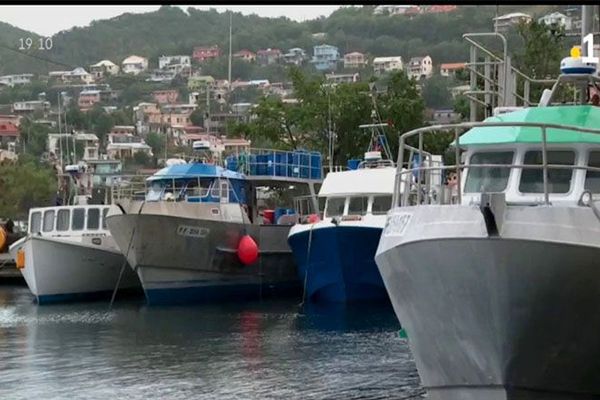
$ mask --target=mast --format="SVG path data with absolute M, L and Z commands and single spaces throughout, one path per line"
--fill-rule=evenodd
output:
M 232 68 L 232 12 L 230 9 L 230 16 L 229 37 L 229 50 L 228 71 L 228 94 L 230 94 L 231 90 Z
M 60 159 L 60 163 L 61 173 L 63 169 L 63 153 L 61 136 L 62 134 L 62 129 L 61 125 L 62 121 L 61 116 L 61 98 L 60 93 L 57 94 L 58 108 L 58 117 L 59 137 L 59 145 Z
M 328 136 L 329 144 L 328 148 L 329 164 L 330 172 L 334 171 L 333 170 L 333 166 L 334 144 L 332 128 L 331 112 L 330 93 L 330 87 L 327 92 L 328 96 Z

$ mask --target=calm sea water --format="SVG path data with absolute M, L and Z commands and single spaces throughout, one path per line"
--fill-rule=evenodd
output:
M 378 306 L 337 308 L 327 307 L 299 307 L 295 301 L 274 301 L 213 306 L 146 307 L 141 299 L 117 301 L 111 311 L 106 302 L 40 306 L 34 304 L 26 286 L 0 285 L 0 399 L 304 399 L 385 399 L 420 398 L 419 378 L 406 341 L 397 335 L 400 327 L 391 308 Z

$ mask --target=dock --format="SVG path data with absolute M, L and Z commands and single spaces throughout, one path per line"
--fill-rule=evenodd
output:
M 0 253 L 0 284 L 9 280 L 24 280 L 20 272 L 16 267 L 16 265 L 12 257 L 7 253 Z

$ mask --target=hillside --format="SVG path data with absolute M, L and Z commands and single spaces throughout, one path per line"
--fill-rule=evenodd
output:
M 412 17 L 372 15 L 373 6 L 358 7 L 343 7 L 327 17 L 300 23 L 285 18 L 269 19 L 255 15 L 245 16 L 240 13 L 234 13 L 233 41 L 234 51 L 245 48 L 254 51 L 267 47 L 285 49 L 300 47 L 312 52 L 312 46 L 324 42 L 338 46 L 341 52 L 360 51 L 375 56 L 401 55 L 405 58 L 430 53 L 435 64 L 467 59 L 468 49 L 462 38 L 464 32 L 488 32 L 493 29 L 492 20 L 496 11 L 496 6 L 460 6 L 457 11 L 445 14 L 425 14 Z M 191 8 L 185 11 L 177 7 L 165 6 L 154 12 L 142 14 L 126 14 L 107 20 L 94 21 L 90 26 L 63 31 L 53 36 L 53 48 L 49 51 L 32 50 L 31 54 L 67 65 L 54 64 L 19 54 L 0 46 L 0 74 L 33 72 L 38 73 L 50 70 L 65 69 L 69 66 L 86 66 L 105 58 L 119 62 L 128 55 L 135 54 L 150 58 L 151 66 L 156 66 L 158 56 L 165 54 L 191 54 L 193 46 L 219 44 L 226 54 L 228 47 L 229 13 L 219 13 L 215 10 L 201 11 Z M 0 45 L 18 48 L 21 36 L 37 38 L 37 35 L 0 22 Z M 499 14 L 515 11 L 529 12 L 537 17 L 560 6 L 513 6 L 499 6 Z M 318 32 L 327 33 L 324 40 L 315 41 L 311 35 Z

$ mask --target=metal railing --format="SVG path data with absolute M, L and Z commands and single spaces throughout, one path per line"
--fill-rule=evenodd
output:
M 437 172 L 440 176 L 448 171 L 456 172 L 457 179 L 457 202 L 461 204 L 463 194 L 462 171 L 477 168 L 525 169 L 539 169 L 543 171 L 542 176 L 544 204 L 549 205 L 549 193 L 548 169 L 582 170 L 600 172 L 600 168 L 587 166 L 548 164 L 547 134 L 548 129 L 556 129 L 581 133 L 600 134 L 600 130 L 560 124 L 525 122 L 468 122 L 463 123 L 431 126 L 419 128 L 405 133 L 400 136 L 400 146 L 396 174 L 394 195 L 392 203 L 395 206 L 430 204 L 444 198 L 443 193 L 444 185 L 440 185 L 440 189 L 432 188 L 431 181 L 427 176 Z M 481 128 L 506 127 L 522 127 L 539 128 L 542 157 L 542 164 L 470 164 L 461 162 L 460 134 L 462 129 Z M 424 166 L 411 167 L 416 149 L 421 160 L 430 153 L 423 151 L 423 134 L 428 133 L 434 134 L 448 131 L 454 130 L 454 137 L 455 161 L 454 165 Z M 417 149 L 406 144 L 406 140 L 418 135 L 419 146 Z M 407 149 L 409 153 L 408 163 L 404 163 L 404 154 Z M 416 180 L 410 178 L 416 173 Z M 400 188 L 404 189 L 400 194 Z
M 248 151 L 232 154 L 225 158 L 225 162 L 226 168 L 242 173 L 248 176 L 265 176 L 302 179 L 321 180 L 323 176 L 322 156 L 319 152 L 274 150 L 270 149 L 253 148 Z

